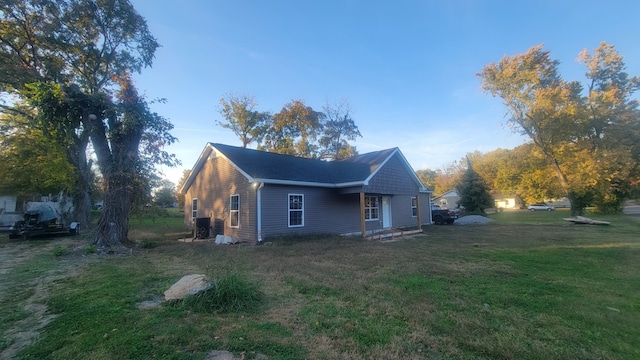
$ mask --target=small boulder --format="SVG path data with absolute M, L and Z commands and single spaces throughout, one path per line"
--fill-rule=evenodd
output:
M 192 274 L 184 276 L 178 281 L 171 286 L 168 290 L 164 292 L 165 300 L 173 300 L 182 299 L 189 295 L 194 295 L 211 287 L 211 283 L 210 283 L 205 275 L 197 274 Z

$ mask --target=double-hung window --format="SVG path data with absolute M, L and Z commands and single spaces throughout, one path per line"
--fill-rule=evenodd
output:
M 304 226 L 304 196 L 301 194 L 288 194 L 288 227 L 300 227 Z
M 198 211 L 198 200 L 199 199 L 196 198 L 192 199 L 192 221 L 196 222 L 195 221 L 196 217 L 197 219 Z
M 366 196 L 365 199 L 365 220 L 378 220 L 379 218 L 379 198 L 376 196 Z
M 412 217 L 417 217 L 417 198 L 415 197 L 411 197 L 411 207 Z
M 235 194 L 237 195 L 231 195 L 230 198 L 230 227 L 233 228 L 238 228 L 239 226 L 239 214 L 240 206 L 239 195 Z

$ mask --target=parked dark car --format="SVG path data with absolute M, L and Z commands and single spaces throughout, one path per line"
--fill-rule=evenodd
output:
M 432 222 L 438 225 L 449 224 L 453 224 L 458 217 L 456 213 L 448 209 L 441 209 L 439 205 L 432 205 L 431 208 L 432 218 Z
M 33 236 L 61 234 L 68 234 L 75 235 L 79 234 L 79 223 L 73 222 L 67 225 L 62 222 L 58 214 L 50 206 L 41 206 L 25 212 L 22 220 L 16 222 L 10 230 L 9 235 L 10 239 L 22 238 L 25 239 Z

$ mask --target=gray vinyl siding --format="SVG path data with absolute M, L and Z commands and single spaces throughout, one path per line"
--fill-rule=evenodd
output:
M 360 219 L 359 194 L 339 194 L 338 189 L 330 188 L 303 187 L 295 186 L 286 186 L 266 184 L 262 190 L 262 233 L 264 238 L 276 235 L 324 233 L 340 234 L 360 232 Z M 288 194 L 304 194 L 304 227 L 288 227 Z M 367 222 L 367 229 L 377 227 L 377 222 Z
M 418 204 L 420 208 L 420 220 L 421 224 L 430 224 L 429 215 L 429 207 L 428 200 L 429 202 L 428 194 L 417 194 L 413 195 L 396 195 L 391 197 L 392 227 L 410 227 L 417 226 L 418 219 L 412 215 L 411 200 L 412 197 L 418 197 Z
M 274 185 L 266 184 L 262 190 L 262 233 L 263 239 L 277 235 L 286 235 L 324 233 L 338 234 L 357 233 L 361 232 L 360 213 L 360 201 L 359 194 L 340 194 L 338 189 Z M 391 195 L 391 205 L 392 227 L 410 227 L 417 226 L 417 217 L 412 217 L 411 206 L 411 195 Z M 289 194 L 302 194 L 304 198 L 304 227 L 288 227 L 288 204 Z M 416 194 L 419 198 L 421 221 L 424 225 L 429 223 L 428 202 L 428 194 Z M 380 201 L 379 214 L 379 219 L 365 222 L 366 231 L 382 230 L 383 210 L 382 204 Z M 367 194 L 367 196 L 379 196 L 376 194 Z
M 198 218 L 207 217 L 211 219 L 211 226 L 213 227 L 216 219 L 224 220 L 224 233 L 242 241 L 257 241 L 255 216 L 256 212 L 256 190 L 240 172 L 223 157 L 217 157 L 212 159 L 208 159 L 185 194 L 185 206 L 189 206 L 189 211 L 185 210 L 185 225 L 191 228 L 191 199 L 198 198 Z M 230 228 L 230 195 L 239 194 L 239 228 Z
M 430 225 L 431 223 L 431 219 L 430 198 L 430 194 L 420 194 L 419 202 L 421 219 L 420 219 L 423 225 Z
M 417 226 L 417 219 L 412 216 L 411 209 L 411 196 L 407 195 L 399 195 L 391 197 L 391 205 L 392 223 L 393 227 L 398 227 Z

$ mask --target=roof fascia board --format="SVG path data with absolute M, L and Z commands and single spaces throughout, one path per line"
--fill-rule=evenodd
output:
M 254 182 L 259 182 L 267 184 L 284 185 L 308 186 L 313 187 L 338 188 L 354 186 L 365 185 L 364 182 L 360 181 L 344 183 L 323 183 L 303 181 L 288 180 L 270 179 L 255 178 L 251 180 Z

